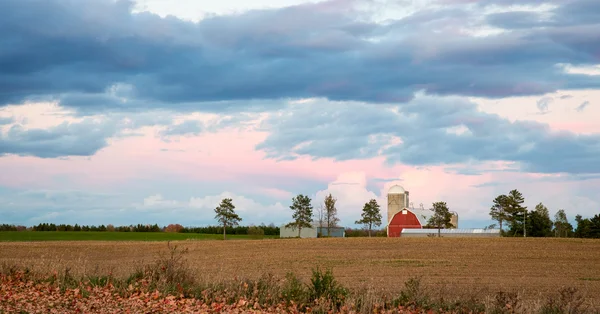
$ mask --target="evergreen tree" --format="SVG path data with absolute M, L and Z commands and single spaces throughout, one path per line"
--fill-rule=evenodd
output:
M 447 205 L 445 202 L 434 202 L 432 210 L 434 215 L 429 219 L 428 224 L 429 227 L 434 227 L 438 229 L 438 237 L 441 237 L 441 228 L 450 228 L 453 226 L 451 222 L 452 214 L 451 214 Z
M 503 223 L 508 219 L 508 215 L 506 209 L 508 206 L 508 196 L 504 195 L 499 195 L 494 199 L 493 204 L 490 210 L 490 215 L 493 220 L 498 221 L 499 227 L 502 233 Z
M 553 224 L 550 218 L 548 209 L 541 203 L 535 206 L 535 210 L 528 214 L 526 223 L 527 235 L 535 237 L 546 237 L 552 235 L 552 226 Z
M 600 238 L 600 214 L 594 216 L 591 218 L 586 218 L 584 219 L 579 215 L 576 216 L 576 220 L 578 224 L 575 234 L 577 237 L 584 238 Z
M 510 191 L 507 197 L 505 210 L 507 214 L 507 220 L 510 226 L 510 232 L 513 236 L 520 235 L 524 235 L 526 222 L 527 207 L 523 206 L 524 200 L 522 193 L 515 189 Z
M 226 238 L 226 228 L 229 226 L 237 226 L 242 219 L 234 211 L 235 207 L 232 202 L 232 198 L 226 198 L 221 201 L 219 206 L 215 208 L 215 219 L 217 219 L 223 227 L 223 233 L 224 241 Z
M 298 228 L 298 237 L 302 236 L 301 235 L 301 230 L 303 227 L 310 228 L 312 220 L 313 213 L 313 209 L 310 197 L 300 194 L 292 199 L 292 204 L 289 208 L 293 210 L 293 217 L 294 221 L 287 224 L 286 227 L 291 227 L 294 229 Z
M 361 215 L 362 219 L 355 222 L 357 224 L 363 224 L 368 230 L 368 234 L 371 238 L 372 228 L 374 226 L 380 226 L 382 222 L 382 217 L 380 211 L 380 207 L 375 199 L 371 199 L 369 202 L 364 205 L 362 214 Z

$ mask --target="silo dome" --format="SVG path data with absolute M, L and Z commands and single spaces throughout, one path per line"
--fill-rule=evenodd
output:
M 398 185 L 394 185 L 388 190 L 388 194 L 405 194 L 405 190 L 402 186 Z

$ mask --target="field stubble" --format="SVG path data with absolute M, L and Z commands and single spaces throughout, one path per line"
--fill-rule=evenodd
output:
M 395 293 L 402 289 L 405 281 L 413 277 L 422 277 L 421 282 L 434 294 L 451 297 L 492 295 L 498 291 L 516 291 L 524 298 L 539 298 L 554 293 L 562 287 L 575 287 L 589 298 L 600 294 L 600 241 L 580 239 L 519 239 L 509 238 L 487 239 L 426 238 L 421 239 L 355 238 L 337 239 L 298 239 L 247 241 L 182 241 L 172 243 L 189 250 L 186 258 L 199 281 L 223 282 L 236 278 L 257 278 L 267 273 L 283 278 L 288 271 L 307 281 L 314 267 L 332 268 L 337 281 L 355 290 L 365 288 L 386 293 Z M 0 243 L 0 261 L 27 267 L 36 272 L 49 272 L 69 267 L 71 274 L 88 275 L 112 274 L 123 277 L 130 275 L 138 266 L 151 262 L 166 249 L 166 242 L 12 242 Z

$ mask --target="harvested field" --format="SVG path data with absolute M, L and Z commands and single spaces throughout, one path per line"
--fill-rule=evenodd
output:
M 182 241 L 175 244 L 190 250 L 186 257 L 199 280 L 224 281 L 237 277 L 255 279 L 267 272 L 282 277 L 288 272 L 294 272 L 301 278 L 308 279 L 312 268 L 318 266 L 332 268 L 336 279 L 350 288 L 373 287 L 389 292 L 396 292 L 402 289 L 404 282 L 412 277 L 423 276 L 422 281 L 431 290 L 443 295 L 489 295 L 499 291 L 518 291 L 523 297 L 538 297 L 555 293 L 562 287 L 575 287 L 588 296 L 600 295 L 600 241 L 583 239 L 529 239 L 500 238 L 496 239 L 416 238 L 412 239 L 390 238 L 345 238 L 341 239 L 307 239 L 216 241 Z M 35 271 L 44 272 L 63 269 L 68 266 L 71 273 L 90 275 L 112 273 L 118 276 L 129 276 L 136 266 L 154 260 L 160 252 L 166 252 L 166 242 L 101 242 L 89 241 L 85 242 L 0 242 L 0 263 L 4 262 L 31 267 Z

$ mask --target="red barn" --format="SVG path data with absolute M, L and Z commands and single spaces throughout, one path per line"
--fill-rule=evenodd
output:
M 419 209 L 411 209 L 405 208 L 395 214 L 394 214 L 387 227 L 387 231 L 388 237 L 400 237 L 401 231 L 406 228 L 413 228 L 421 229 L 426 223 L 427 217 L 424 211 Z

